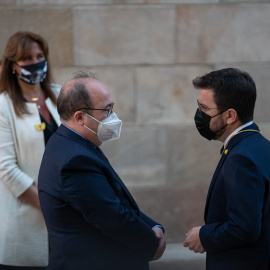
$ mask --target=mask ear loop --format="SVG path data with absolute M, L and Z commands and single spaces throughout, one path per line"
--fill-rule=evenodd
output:
M 83 125 L 83 126 L 92 132 L 97 135 L 98 134 L 91 129 L 85 125 Z
M 213 118 L 223 113 L 229 109 L 227 109 L 219 113 L 214 116 L 210 117 Z
M 97 133 L 85 125 L 83 125 L 83 126 L 92 132 L 97 135 L 98 138 L 98 136 Z M 99 123 L 102 123 L 87 113 L 85 113 L 85 114 Z
M 99 123 L 101 123 L 101 122 L 87 113 L 85 114 Z

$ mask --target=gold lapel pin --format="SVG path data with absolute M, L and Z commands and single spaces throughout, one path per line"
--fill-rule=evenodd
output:
M 34 126 L 38 131 L 45 130 L 46 126 L 45 122 L 42 122 L 41 125 L 34 125 Z

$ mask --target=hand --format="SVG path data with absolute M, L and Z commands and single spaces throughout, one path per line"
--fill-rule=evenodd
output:
M 39 210 L 41 210 L 38 194 L 38 191 L 35 185 L 33 184 L 23 193 L 19 196 L 19 198 L 22 202 L 27 203 L 31 205 Z
M 156 228 L 153 228 L 153 230 L 156 236 L 159 240 L 159 245 L 154 256 L 152 260 L 157 260 L 162 256 L 164 252 L 166 247 L 166 243 L 162 229 L 158 227 L 154 227 Z
M 199 234 L 201 227 L 194 227 L 186 234 L 186 238 L 183 244 L 184 247 L 189 247 L 189 249 L 194 251 L 196 253 L 204 253 L 205 251 L 201 243 L 199 236 Z

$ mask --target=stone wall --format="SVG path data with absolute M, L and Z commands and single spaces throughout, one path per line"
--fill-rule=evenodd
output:
M 195 77 L 215 69 L 231 66 L 249 71 L 257 83 L 258 95 L 255 119 L 265 136 L 270 138 L 270 98 L 268 85 L 270 68 L 270 1 L 242 0 L 89 0 L 0 0 L 0 52 L 2 53 L 9 36 L 19 30 L 26 30 L 38 33 L 46 38 L 50 46 L 50 56 L 55 82 L 62 84 L 70 78 L 75 71 L 85 69 L 97 72 L 99 76 L 110 88 L 115 101 L 115 110 L 123 121 L 122 135 L 120 140 L 103 144 L 103 148 L 116 170 L 135 196 L 141 209 L 165 226 L 168 242 L 182 242 L 189 227 L 202 224 L 205 199 L 210 181 L 219 157 L 219 150 L 222 145 L 218 142 L 209 142 L 201 137 L 196 130 L 193 119 L 196 108 L 197 91 L 192 88 L 191 80 Z

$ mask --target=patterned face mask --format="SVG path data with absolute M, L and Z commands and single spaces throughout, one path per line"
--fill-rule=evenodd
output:
M 21 70 L 21 75 L 18 76 L 18 79 L 19 78 L 27 83 L 32 84 L 36 84 L 41 82 L 45 79 L 47 71 L 47 62 L 45 59 L 44 61 L 30 65 L 20 66 Z

